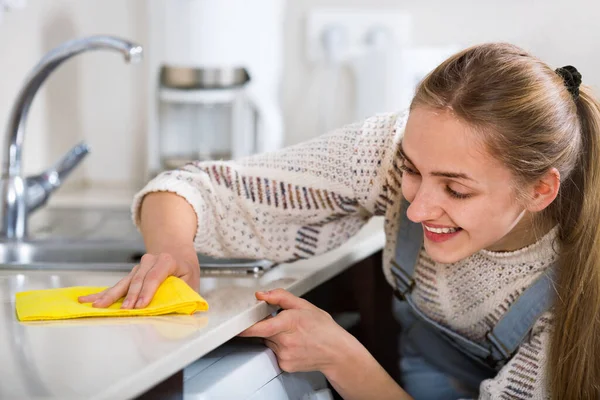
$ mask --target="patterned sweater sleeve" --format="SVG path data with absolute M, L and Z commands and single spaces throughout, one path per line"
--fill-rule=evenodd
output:
M 198 224 L 194 243 L 198 251 L 216 257 L 266 258 L 279 262 L 311 257 L 337 247 L 357 232 L 371 215 L 385 213 L 385 204 L 380 196 L 385 184 L 386 170 L 392 167 L 395 152 L 393 144 L 396 139 L 396 127 L 402 115 L 395 113 L 379 115 L 344 127 L 306 142 L 274 152 L 257 155 L 235 161 L 198 162 L 189 164 L 181 169 L 162 173 L 148 183 L 134 198 L 132 209 L 134 222 L 139 225 L 139 209 L 143 196 L 149 192 L 164 191 L 176 193 L 188 201 L 196 212 Z
M 494 378 L 483 381 L 480 387 L 480 399 L 484 400 L 509 399 L 513 400 L 532 399 L 539 400 L 550 399 L 546 370 L 548 361 L 548 351 L 550 343 L 551 323 L 551 314 L 545 313 L 535 324 L 528 340 L 522 344 L 515 355 L 499 372 Z

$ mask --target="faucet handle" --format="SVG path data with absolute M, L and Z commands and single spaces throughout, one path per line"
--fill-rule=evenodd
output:
M 56 174 L 56 181 L 53 182 L 54 187 L 58 188 L 66 178 L 77 166 L 90 151 L 89 147 L 84 141 L 75 146 L 52 167 L 45 171 L 43 174 Z
M 26 178 L 27 194 L 27 203 L 28 211 L 33 211 L 46 203 L 52 192 L 59 188 L 68 176 L 79 164 L 90 151 L 89 147 L 86 143 L 82 142 L 75 146 L 61 159 L 54 165 L 41 174 Z

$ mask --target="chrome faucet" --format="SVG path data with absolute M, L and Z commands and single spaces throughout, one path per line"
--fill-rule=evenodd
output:
M 128 41 L 109 36 L 93 36 L 65 42 L 47 53 L 31 72 L 19 93 L 10 115 L 7 127 L 4 160 L 0 185 L 1 217 L 0 240 L 20 240 L 26 238 L 28 214 L 46 203 L 51 193 L 58 188 L 69 174 L 90 151 L 86 143 L 80 143 L 72 149 L 55 165 L 39 175 L 25 178 L 22 175 L 22 149 L 29 110 L 36 93 L 47 77 L 64 61 L 82 52 L 103 49 L 121 51 L 127 62 L 134 63 L 142 60 L 142 47 Z

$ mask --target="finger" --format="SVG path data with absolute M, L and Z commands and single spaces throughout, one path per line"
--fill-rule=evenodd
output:
M 268 318 L 259 322 L 248 328 L 239 334 L 239 336 L 244 337 L 257 337 L 268 338 L 274 336 L 279 333 L 284 332 L 288 330 L 288 320 L 281 315 L 276 316 L 278 317 Z
M 87 303 L 96 301 L 97 299 L 101 297 L 106 293 L 107 289 L 105 289 L 100 292 L 88 295 L 78 297 L 78 301 L 81 303 Z
M 238 336 L 243 337 L 259 337 L 248 333 L 253 333 L 250 329 L 253 327 L 250 327 L 238 334 Z M 262 320 L 258 322 L 260 322 L 269 320 L 275 317 L 275 316 L 270 314 Z
M 159 287 L 166 279 L 166 278 L 174 273 L 176 268 L 176 261 L 168 254 L 160 254 L 155 263 L 145 276 L 141 290 L 139 293 L 137 301 L 135 304 L 135 308 L 142 308 L 148 305 Z
M 106 289 L 100 297 L 93 301 L 92 305 L 93 307 L 102 308 L 107 307 L 113 304 L 125 295 L 129 286 L 132 277 L 132 273 L 131 273 L 122 279 L 116 284 L 112 288 Z
M 283 289 L 276 289 L 271 291 L 265 292 L 256 292 L 256 299 L 261 300 L 273 305 L 277 305 L 284 309 L 307 309 L 316 308 L 311 303 L 294 295 L 287 291 Z
M 146 275 L 151 268 L 153 267 L 157 260 L 157 257 L 151 254 L 146 254 L 141 257 L 140 263 L 131 279 L 124 301 L 121 308 L 128 309 L 134 308 L 138 300 L 139 294 L 142 289 Z

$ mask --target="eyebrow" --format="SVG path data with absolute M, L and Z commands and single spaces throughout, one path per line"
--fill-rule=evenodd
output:
M 475 180 L 466 174 L 462 173 L 453 172 L 437 171 L 433 171 L 429 175 L 440 177 L 469 180 L 475 182 Z M 415 165 L 411 160 L 406 154 L 403 149 L 402 142 L 399 146 L 399 151 L 402 157 L 407 160 L 410 164 Z

